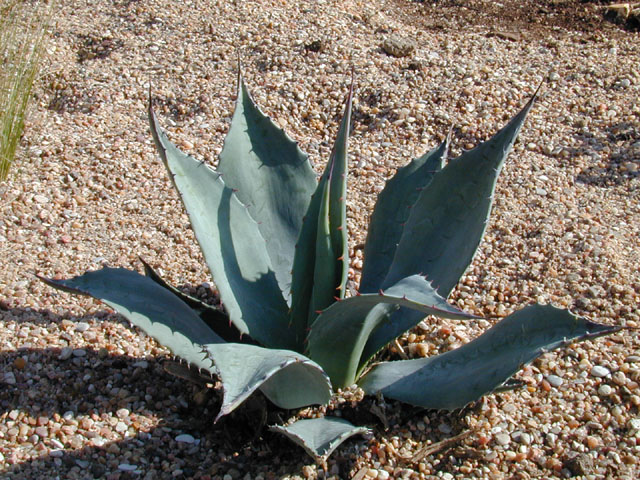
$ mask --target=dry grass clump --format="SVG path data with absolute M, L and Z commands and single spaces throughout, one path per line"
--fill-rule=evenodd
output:
M 6 179 L 24 128 L 24 121 L 32 87 L 38 73 L 39 66 L 44 50 L 52 8 L 51 2 L 35 0 L 0 0 L 0 181 Z

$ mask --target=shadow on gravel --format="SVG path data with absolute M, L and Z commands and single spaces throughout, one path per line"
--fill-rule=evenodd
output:
M 5 429 L 4 437 L 0 437 L 0 452 L 4 455 L 7 468 L 2 474 L 3 479 L 36 479 L 65 478 L 122 480 L 144 478 L 155 479 L 220 478 L 229 473 L 234 479 L 261 473 L 265 479 L 274 479 L 286 474 L 300 474 L 304 465 L 315 465 L 306 454 L 282 435 L 269 432 L 266 426 L 285 421 L 294 413 L 276 408 L 259 394 L 253 396 L 234 412 L 214 424 L 221 400 L 220 389 L 196 384 L 168 373 L 164 367 L 176 364 L 167 356 L 142 358 L 108 353 L 106 349 L 92 349 L 90 345 L 71 354 L 58 347 L 42 348 L 23 347 L 16 350 L 0 352 L 0 397 L 0 424 Z M 368 397 L 356 405 L 339 404 L 342 417 L 358 425 L 366 425 L 375 430 L 377 438 L 404 437 L 408 426 L 418 424 L 418 434 L 434 443 L 466 430 L 462 413 L 428 412 L 395 402 L 388 403 L 381 411 L 376 399 Z M 46 310 L 0 308 L 0 329 L 5 312 L 17 325 L 17 335 L 24 327 L 49 329 L 51 334 L 69 340 L 80 332 L 65 332 L 59 324 L 65 319 L 77 322 L 103 321 L 127 324 L 119 316 L 104 310 L 82 317 L 60 316 Z M 355 438 L 342 446 L 331 457 L 332 478 L 347 478 L 354 473 L 359 449 L 367 440 Z M 29 451 L 30 460 L 20 463 L 4 444 L 19 445 L 18 450 Z M 456 471 L 445 451 L 434 466 L 438 471 Z M 456 450 L 457 456 L 473 456 L 476 449 L 471 446 L 460 445 Z M 193 443 L 179 442 L 175 438 L 182 434 L 193 436 Z M 13 372 L 15 383 L 6 383 L 6 372 Z M 408 458 L 400 461 L 407 467 L 416 467 Z M 448 425 L 451 432 L 438 430 L 441 424 Z M 19 430 L 22 425 L 25 431 L 15 436 L 11 429 Z M 93 445 L 86 447 L 87 437 Z M 131 435 L 124 432 L 132 426 Z M 36 427 L 44 427 L 39 435 Z
M 164 366 L 176 364 L 169 357 L 143 358 L 108 353 L 106 349 L 93 349 L 89 346 L 74 351 L 68 358 L 62 348 L 37 348 L 25 347 L 0 353 L 0 425 L 6 428 L 0 446 L 7 468 L 1 475 L 3 479 L 104 478 L 119 480 L 134 478 L 206 478 L 231 472 L 232 478 L 241 478 L 249 472 L 253 476 L 260 472 L 267 478 L 276 478 L 285 473 L 300 472 L 303 466 L 314 463 L 304 452 L 283 436 L 269 432 L 266 425 L 285 422 L 292 412 L 277 409 L 258 394 L 253 396 L 234 412 L 214 424 L 221 400 L 219 388 L 208 388 L 204 382 L 199 385 L 167 373 Z M 44 329 L 60 322 L 62 318 L 52 312 L 17 309 L 0 311 L 0 328 L 3 328 L 2 315 L 8 312 L 20 331 L 25 326 Z M 355 442 L 350 442 L 331 457 L 338 462 L 340 478 L 347 477 L 355 462 Z M 97 318 L 116 323 L 120 317 L 105 310 L 86 317 L 62 317 L 77 322 L 89 322 Z M 12 445 L 20 445 L 19 450 L 30 451 L 31 460 L 19 464 L 13 456 Z M 68 340 L 82 333 L 51 330 L 52 334 Z M 175 441 L 177 436 L 185 433 L 193 436 L 193 443 Z M 5 383 L 9 372 L 13 374 L 15 382 Z M 38 451 L 47 452 L 51 448 L 54 452 L 36 457 Z M 19 430 L 22 425 L 25 431 L 16 435 L 11 429 Z M 48 423 L 38 424 L 38 418 L 48 419 Z M 126 436 L 129 426 L 133 427 L 131 436 Z M 86 446 L 88 436 L 94 446 Z M 35 429 L 44 426 L 39 435 Z M 3 448 L 4 441 L 12 446 Z M 81 425 L 83 432 L 75 431 Z
M 640 130 L 637 125 L 625 122 L 612 125 L 598 136 L 592 134 L 580 133 L 577 138 L 582 142 L 582 146 L 572 151 L 570 155 L 586 155 L 592 157 L 594 165 L 586 168 L 576 176 L 576 182 L 601 187 L 607 187 L 627 185 L 631 192 L 638 188 L 636 184 L 631 184 L 632 180 L 640 178 L 640 163 L 638 155 L 640 151 Z M 604 155 L 599 152 L 607 152 L 605 163 L 601 160 Z

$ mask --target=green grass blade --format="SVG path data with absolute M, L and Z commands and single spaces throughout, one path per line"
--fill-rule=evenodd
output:
M 0 181 L 6 180 L 23 132 L 25 119 L 33 85 L 37 76 L 46 45 L 53 5 L 42 2 L 31 4 L 27 2 L 9 0 L 2 3 L 0 13 L 0 83 Z

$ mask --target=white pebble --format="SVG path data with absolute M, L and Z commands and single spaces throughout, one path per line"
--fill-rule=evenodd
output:
M 613 389 L 607 384 L 602 384 L 598 389 L 598 394 L 602 396 L 608 396 L 612 393 Z
M 547 375 L 546 379 L 550 385 L 557 388 L 563 384 L 564 380 L 560 377 L 556 375 Z
M 80 333 L 87 331 L 90 327 L 90 325 L 86 322 L 79 322 L 75 325 L 75 330 L 78 332 L 82 332 Z
M 604 377 L 610 374 L 610 370 L 603 366 L 597 365 L 592 367 L 591 372 L 590 372 L 592 376 L 597 377 L 599 378 Z
M 186 443 L 191 444 L 195 442 L 195 438 L 192 436 L 188 434 L 180 434 L 174 439 L 178 442 Z
M 504 446 L 508 445 L 510 443 L 511 439 L 509 435 L 505 433 L 499 433 L 494 436 L 494 438 L 497 444 Z

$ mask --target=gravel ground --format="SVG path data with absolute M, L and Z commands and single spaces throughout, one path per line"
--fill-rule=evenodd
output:
M 632 329 L 638 327 L 640 198 L 640 35 L 603 20 L 599 2 L 514 0 L 420 3 L 401 0 L 292 1 L 80 1 L 59 0 L 50 51 L 13 175 L 0 186 L 0 462 L 3 478 L 106 478 L 112 480 L 138 478 L 264 479 L 279 478 L 562 478 L 566 477 L 634 479 L 640 477 L 640 341 Z M 34 274 L 68 277 L 107 264 L 140 269 L 139 255 L 161 270 L 168 281 L 206 299 L 212 296 L 210 280 L 179 200 L 154 152 L 145 112 L 149 82 L 160 119 L 176 142 L 199 159 L 215 164 L 232 113 L 238 53 L 256 101 L 303 147 L 320 170 L 327 158 L 354 67 L 357 87 L 348 212 L 351 246 L 362 243 L 375 197 L 395 169 L 439 142 L 453 125 L 454 154 L 486 138 L 519 109 L 542 81 L 541 95 L 500 178 L 492 220 L 478 255 L 450 300 L 487 320 L 464 323 L 429 319 L 398 342 L 412 356 L 435 354 L 461 345 L 512 311 L 536 300 L 565 307 L 596 321 L 633 327 L 619 334 L 544 356 L 520 372 L 528 387 L 515 392 L 491 395 L 460 413 L 427 412 L 370 398 L 357 403 L 346 394 L 332 406 L 346 417 L 373 427 L 372 436 L 346 442 L 321 469 L 286 439 L 256 428 L 260 399 L 214 426 L 217 396 L 207 399 L 199 387 L 166 373 L 167 352 L 96 301 L 56 292 L 35 279 Z M 433 454 L 423 449 L 467 430 L 469 436 Z M 362 251 L 355 249 L 352 276 L 358 280 Z M 269 423 L 286 417 L 287 413 L 268 408 Z

